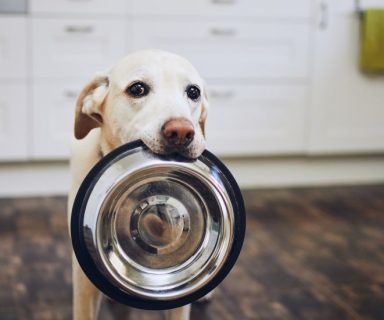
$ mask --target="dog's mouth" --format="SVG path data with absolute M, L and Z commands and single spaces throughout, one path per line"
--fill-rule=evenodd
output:
M 142 139 L 143 142 L 150 150 L 152 152 L 159 155 L 171 155 L 180 156 L 187 159 L 192 160 L 197 159 L 201 154 L 204 149 L 200 151 L 195 147 L 191 144 L 187 146 L 183 146 L 171 145 L 165 143 L 161 143 L 157 140 L 148 139 Z
M 191 149 L 187 147 L 169 146 L 170 145 L 159 146 L 155 148 L 151 148 L 151 147 L 147 145 L 147 146 L 153 153 L 161 155 L 172 155 L 179 156 L 192 160 L 198 158 L 199 155 L 193 153 Z
M 200 135 L 195 135 L 194 139 L 188 144 L 182 145 L 170 143 L 160 135 L 154 135 L 146 131 L 142 131 L 137 133 L 136 139 L 140 139 L 148 148 L 152 152 L 159 155 L 176 155 L 191 160 L 195 160 L 202 154 L 205 149 L 206 144 L 204 139 L 199 136 Z

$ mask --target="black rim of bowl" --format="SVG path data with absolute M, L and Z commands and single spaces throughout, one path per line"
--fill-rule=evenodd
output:
M 155 300 L 147 299 L 132 295 L 115 286 L 103 275 L 87 250 L 84 238 L 83 229 L 84 214 L 89 197 L 97 180 L 95 178 L 99 176 L 114 163 L 125 156 L 126 152 L 139 148 L 148 149 L 142 141 L 138 140 L 122 145 L 105 156 L 92 168 L 83 181 L 78 191 L 73 204 L 71 219 L 71 237 L 73 249 L 79 264 L 86 275 L 95 286 L 107 296 L 120 303 L 137 308 L 151 310 L 160 310 L 176 308 L 193 302 L 204 296 L 216 287 L 219 283 L 223 281 L 234 265 L 240 253 L 244 239 L 246 224 L 245 209 L 243 200 L 239 186 L 230 172 L 227 168 L 217 157 L 206 149 L 199 158 L 200 160 L 204 159 L 217 167 L 224 175 L 227 180 L 225 184 L 234 212 L 234 240 L 228 257 L 224 264 L 215 277 L 210 280 L 206 285 L 189 295 L 172 300 Z

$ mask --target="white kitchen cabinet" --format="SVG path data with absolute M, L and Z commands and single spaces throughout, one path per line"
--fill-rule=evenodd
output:
M 164 0 L 160 3 L 156 0 L 112 0 L 107 2 L 100 0 L 29 0 L 30 13 L 26 15 L 0 15 L 0 152 L 0 160 L 25 159 L 66 159 L 69 153 L 69 140 L 72 134 L 76 94 L 95 74 L 106 70 L 127 53 L 138 49 L 153 48 L 165 49 L 183 55 L 192 62 L 207 81 L 211 105 L 207 126 L 208 146 L 213 152 L 227 156 L 291 154 L 322 154 L 384 152 L 384 77 L 364 75 L 358 68 L 359 22 L 354 0 L 271 0 L 264 2 L 249 0 L 200 0 L 192 1 Z M 384 0 L 361 0 L 362 7 L 384 6 Z
M 28 151 L 30 144 L 29 138 L 31 130 L 30 115 L 30 109 L 27 104 L 28 100 L 27 96 L 28 94 L 26 84 L 15 84 L 0 82 L 0 161 L 21 160 L 26 160 L 28 157 Z
M 0 79 L 24 79 L 27 75 L 27 21 L 26 17 L 12 16 L 4 16 L 0 15 Z
M 345 0 L 335 1 L 324 1 L 317 2 L 324 12 L 315 31 L 314 67 L 311 103 L 312 105 L 311 111 L 310 136 L 308 148 L 310 153 L 358 153 L 384 151 L 384 76 L 370 76 L 362 73 L 359 69 L 358 61 L 359 47 L 359 19 L 355 11 L 354 2 Z M 380 1 L 384 7 L 384 1 Z
M 70 143 L 73 132 L 75 108 L 76 99 L 80 91 L 85 83 L 56 81 L 52 83 L 41 82 L 32 86 L 33 122 L 33 131 L 32 156 L 36 159 L 61 159 L 69 157 L 70 149 Z
M 108 15 L 115 14 L 121 15 L 126 13 L 129 0 L 78 0 L 30 0 L 30 9 L 33 14 L 56 14 L 60 15 L 64 14 L 79 15 L 92 15 L 99 14 Z
M 0 15 L 0 161 L 25 160 L 28 158 L 29 143 L 28 134 L 30 130 L 29 111 L 27 104 L 28 100 L 27 75 L 28 77 L 27 60 L 27 18 L 22 16 L 12 15 Z
M 279 154 L 295 154 L 304 153 L 306 108 L 308 97 L 308 87 L 301 85 L 261 85 L 251 84 L 221 85 L 209 83 L 210 106 L 207 124 L 207 139 L 209 149 L 221 155 Z
M 193 20 L 178 21 L 174 20 L 135 19 L 132 23 L 132 49 L 140 49 L 153 47 L 168 50 L 182 55 L 188 58 L 207 79 L 226 79 L 234 81 L 238 79 L 304 79 L 308 78 L 309 60 L 309 37 L 310 25 L 305 23 L 271 23 L 256 21 L 208 20 L 197 21 Z
M 258 3 L 253 0 L 199 0 L 191 1 L 169 0 L 162 0 L 160 6 L 158 0 L 132 0 L 132 13 L 135 15 L 141 15 L 146 16 L 151 15 L 160 16 L 189 16 L 218 17 L 224 16 L 233 18 L 240 17 L 245 17 L 277 19 L 284 19 L 291 18 L 298 19 L 309 18 L 311 15 L 311 6 L 312 2 L 309 0 L 275 0 L 263 1 L 263 3 Z
M 126 24 L 124 20 L 118 19 L 114 20 L 100 19 L 58 19 L 32 18 L 32 34 L 33 76 L 37 79 L 79 77 L 86 79 L 92 77 L 95 73 L 104 71 L 108 68 L 126 53 Z

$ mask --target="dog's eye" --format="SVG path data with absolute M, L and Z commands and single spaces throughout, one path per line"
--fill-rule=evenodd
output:
M 128 87 L 126 91 L 130 96 L 137 98 L 142 97 L 148 94 L 149 90 L 149 86 L 142 82 L 136 82 Z
M 191 85 L 187 87 L 186 91 L 188 98 L 190 98 L 192 100 L 197 100 L 200 96 L 200 89 L 195 85 Z

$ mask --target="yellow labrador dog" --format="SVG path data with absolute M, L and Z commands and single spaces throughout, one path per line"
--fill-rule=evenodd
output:
M 187 60 L 174 54 L 156 50 L 136 52 L 124 58 L 105 74 L 99 75 L 88 83 L 79 95 L 76 106 L 75 126 L 71 162 L 72 183 L 69 195 L 68 206 L 70 216 L 74 198 L 81 183 L 87 173 L 99 159 L 117 147 L 139 138 L 155 153 L 164 154 L 176 152 L 190 158 L 197 158 L 205 148 L 204 128 L 208 107 L 204 83 L 198 72 Z M 79 265 L 73 256 L 74 320 L 93 320 L 97 318 L 101 295 L 84 274 Z M 167 320 L 189 320 L 190 305 L 179 308 L 166 311 Z

